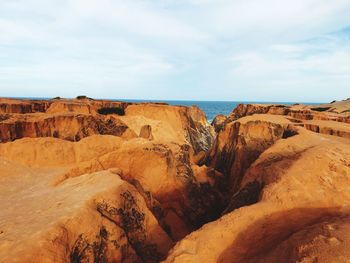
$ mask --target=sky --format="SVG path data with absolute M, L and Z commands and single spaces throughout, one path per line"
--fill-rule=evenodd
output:
M 84 95 L 96 98 L 121 99 L 260 101 L 326 102 L 350 97 L 350 0 L 159 0 L 0 0 L 0 96 L 13 97 L 74 97 Z

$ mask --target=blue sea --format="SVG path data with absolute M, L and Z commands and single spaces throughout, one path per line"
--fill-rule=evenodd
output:
M 176 105 L 189 106 L 196 105 L 204 111 L 209 122 L 211 122 L 216 116 L 220 114 L 227 115 L 240 103 L 249 104 L 259 103 L 260 104 L 282 104 L 291 105 L 297 102 L 268 102 L 246 101 L 198 101 L 192 100 L 194 101 L 180 100 L 147 100 L 125 99 L 108 99 L 116 101 L 135 102 L 162 102 L 167 103 L 171 105 Z M 19 99 L 32 99 L 36 100 L 45 99 L 49 99 L 51 98 L 23 97 L 16 97 Z M 309 105 L 316 105 L 321 103 L 300 102 L 298 103 Z

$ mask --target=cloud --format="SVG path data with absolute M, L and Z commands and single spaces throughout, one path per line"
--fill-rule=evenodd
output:
M 272 64 L 279 65 L 275 69 L 280 71 L 288 69 L 303 70 L 309 70 L 318 71 L 321 73 L 331 73 L 346 74 L 350 72 L 350 33 L 349 35 L 347 29 L 327 34 L 317 38 L 307 39 L 303 41 L 293 42 L 286 44 L 275 44 L 254 52 L 243 53 L 232 57 L 233 60 L 240 61 L 248 67 L 254 68 L 258 67 L 259 61 L 264 64 L 259 71 L 261 72 L 268 71 Z M 250 57 L 249 59 L 245 59 L 245 57 Z
M 254 87 L 261 90 L 263 100 L 269 100 L 269 96 L 278 100 L 285 100 L 284 97 L 295 98 L 292 100 L 317 101 L 326 101 L 330 98 L 340 99 L 347 96 L 350 80 L 350 39 L 344 36 L 344 31 L 334 33 L 323 37 L 292 44 L 276 44 L 264 49 L 244 52 L 239 54 L 235 54 L 230 58 L 231 68 L 231 79 L 232 83 L 244 83 L 240 86 L 249 93 Z
M 272 98 L 288 100 L 288 98 L 303 99 L 305 88 L 309 98 L 314 100 L 334 96 L 347 96 L 345 87 L 348 82 L 350 60 L 349 31 L 345 29 L 350 26 L 350 2 L 346 0 L 298 0 L 292 1 L 270 0 L 233 1 L 229 0 L 77 0 L 2 0 L 0 6 L 0 95 L 24 96 L 53 94 L 59 86 L 61 95 L 73 96 L 79 94 L 110 97 L 187 99 L 191 98 L 236 100 L 242 98 L 254 100 L 267 99 L 266 94 Z M 317 85 L 324 90 L 316 99 Z

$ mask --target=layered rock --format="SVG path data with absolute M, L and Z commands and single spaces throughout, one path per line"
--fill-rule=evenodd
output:
M 149 209 L 153 212 L 163 229 L 174 239 L 181 238 L 194 228 L 211 220 L 217 211 L 211 211 L 218 197 L 201 170 L 201 181 L 196 178 L 197 173 L 193 171 L 193 166 L 190 160 L 191 154 L 189 145 L 164 145 L 139 138 L 128 141 L 112 136 L 90 136 L 76 143 L 52 138 L 21 139 L 14 142 L 0 145 L 0 155 L 18 165 L 22 165 L 26 167 L 48 169 L 48 171 L 58 171 L 49 183 L 53 187 L 59 187 L 70 178 L 74 178 L 101 171 L 118 168 L 118 173 L 120 177 L 134 185 L 138 189 L 142 186 L 141 194 L 149 205 Z
M 309 121 L 305 121 L 300 125 L 311 131 L 318 133 L 337 136 L 346 138 L 350 139 L 350 124 L 337 121 L 337 122 L 333 121 L 325 120 L 314 121 L 313 120 Z
M 7 176 L 11 177 L 11 181 L 2 178 L 2 195 L 6 195 L 8 202 L 1 202 L 1 227 L 0 260 L 4 262 L 144 262 L 157 262 L 166 255 L 173 242 L 159 225 L 156 219 L 147 207 L 142 197 L 131 185 L 120 179 L 118 175 L 111 171 L 106 171 L 84 175 L 68 179 L 56 186 L 52 186 L 51 181 L 55 175 L 55 170 L 31 169 L 22 167 L 1 158 L 1 172 L 6 171 Z M 41 177 L 39 181 L 34 175 Z
M 103 109 L 125 109 L 129 103 L 108 101 L 99 101 L 84 99 L 69 100 L 65 99 L 41 100 L 27 100 L 5 99 L 0 99 L 0 142 L 7 142 L 26 137 L 54 137 L 74 141 L 80 140 L 82 138 L 95 134 L 106 134 L 118 136 L 123 136 L 129 138 L 136 137 L 136 134 L 127 127 L 124 123 L 114 116 L 105 116 L 98 113 Z
M 347 103 L 335 102 L 330 106 L 239 105 L 228 117 L 218 116 L 211 127 L 198 107 L 171 106 L 164 104 L 130 104 L 122 102 L 100 101 L 81 96 L 73 100 L 23 101 L 23 107 L 16 101 L 0 100 L 5 106 L 1 106 L 0 125 L 0 207 L 0 261 L 9 262 L 158 262 L 162 260 L 166 262 L 309 262 L 316 260 L 320 262 L 341 261 L 347 256 L 350 209 L 350 148 Z M 214 143 L 215 128 L 217 135 Z
M 229 116 L 229 121 L 231 121 L 242 117 L 251 115 L 256 114 L 265 114 L 282 115 L 286 115 L 298 120 L 329 120 L 350 123 L 350 117 L 347 109 L 339 113 L 333 111 L 319 110 L 321 109 L 325 109 L 320 106 L 293 105 L 293 106 L 286 105 L 256 104 L 239 104 L 232 112 Z
M 234 192 L 238 187 L 245 172 L 250 166 L 259 156 L 263 152 L 281 138 L 287 138 L 296 134 L 297 132 L 295 128 L 290 121 L 280 116 L 260 115 L 258 117 L 252 116 L 241 118 L 226 125 L 224 130 L 218 134 L 217 138 L 208 158 L 207 163 L 216 170 L 224 174 L 227 179 L 227 184 L 224 185 L 230 192 Z
M 220 198 L 215 189 L 215 182 L 208 176 L 214 172 L 193 165 L 193 153 L 211 147 L 213 132 L 199 108 L 173 107 L 163 104 L 152 104 L 130 105 L 121 111 L 105 103 L 84 98 L 75 101 L 61 100 L 50 101 L 44 112 L 25 112 L 1 114 L 0 123 L 0 159 L 3 164 L 0 168 L 1 185 L 5 189 L 0 195 L 12 202 L 2 202 L 1 228 L 0 261 L 40 262 L 44 261 L 73 262 L 158 262 L 165 257 L 174 240 L 178 240 L 203 224 L 217 217 L 217 210 L 212 208 Z M 13 228 L 20 223 L 20 229 Z
M 120 120 L 112 116 L 102 116 L 67 114 L 54 115 L 38 114 L 33 115 L 12 115 L 0 121 L 0 142 L 7 142 L 26 137 L 36 138 L 37 137 L 53 137 L 73 141 L 78 141 L 82 138 L 96 134 L 121 136 L 127 138 L 131 138 L 136 137 L 135 132 L 129 129 L 127 125 Z
M 222 116 L 221 120 L 220 129 L 228 123 L 243 117 L 258 114 L 264 114 L 288 116 L 289 120 L 297 124 L 315 132 L 349 138 L 350 124 L 350 99 L 338 102 L 333 102 L 329 104 L 313 105 L 301 105 L 303 104 L 287 105 L 261 104 L 239 104 L 224 121 Z M 335 122 L 340 122 L 340 125 Z
M 208 150 L 212 145 L 214 138 L 214 130 L 208 123 L 203 112 L 198 107 L 194 106 L 189 108 L 180 106 L 170 106 L 166 104 L 139 104 L 132 105 L 131 103 L 102 100 L 94 100 L 86 98 L 70 100 L 65 99 L 43 100 L 39 101 L 35 100 L 26 100 L 0 99 L 1 108 L 0 115 L 0 142 L 6 142 L 25 137 L 53 137 L 76 141 L 87 136 L 95 134 L 104 134 L 120 136 L 124 136 L 130 138 L 140 133 L 142 127 L 148 125 L 152 132 L 152 137 L 159 141 L 182 143 L 186 143 L 190 144 L 195 152 L 203 150 Z
M 25 101 L 17 99 L 8 99 L 0 98 L 0 114 L 13 113 L 24 114 L 24 113 L 45 112 L 49 107 L 51 103 L 48 101 L 39 100 L 31 101 Z
M 0 114 L 13 113 L 22 114 L 39 112 L 43 112 L 51 114 L 73 112 L 83 114 L 97 114 L 99 109 L 108 108 L 120 108 L 124 109 L 132 103 L 114 101 L 104 100 L 94 100 L 86 98 L 78 99 L 65 99 L 57 98 L 50 100 L 30 100 L 12 99 L 0 98 Z
M 341 233 L 331 228 L 342 227 L 345 232 L 347 228 L 346 219 L 350 214 L 350 192 L 346 190 L 350 182 L 350 141 L 333 136 L 320 135 L 306 130 L 300 127 L 294 127 L 285 117 L 260 114 L 243 118 L 226 125 L 225 130 L 219 134 L 215 149 L 211 154 L 211 164 L 218 169 L 222 169 L 233 192 L 229 199 L 224 216 L 194 232 L 181 241 L 173 248 L 165 262 L 299 262 L 310 262 L 316 258 L 321 262 L 329 262 L 330 258 L 342 260 L 346 254 L 347 239 Z M 320 251 L 327 246 L 327 250 Z
M 182 144 L 186 143 L 191 145 L 195 153 L 202 151 L 207 151 L 213 143 L 215 134 L 213 128 L 209 125 L 203 112 L 196 106 L 189 107 L 177 106 L 172 106 L 160 104 L 141 104 L 137 105 L 131 105 L 126 108 L 125 115 L 119 118 L 137 133 L 139 134 L 143 125 L 147 125 L 151 126 L 153 138 L 161 142 L 174 142 Z

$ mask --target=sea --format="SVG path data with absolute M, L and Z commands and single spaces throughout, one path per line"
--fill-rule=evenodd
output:
M 220 114 L 226 115 L 230 114 L 235 107 L 240 103 L 249 104 L 280 104 L 291 105 L 297 103 L 308 105 L 316 105 L 321 103 L 297 102 L 279 102 L 273 101 L 269 102 L 249 101 L 207 101 L 185 100 L 148 100 L 126 99 L 107 99 L 114 101 L 120 101 L 140 103 L 149 102 L 162 102 L 170 104 L 168 105 L 173 105 L 190 106 L 195 105 L 202 109 L 206 115 L 206 116 L 210 124 L 215 117 Z M 15 97 L 18 99 L 30 99 L 34 100 L 47 99 L 51 99 L 49 98 L 27 97 Z

